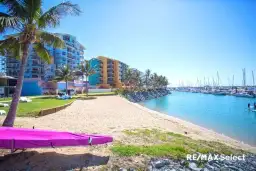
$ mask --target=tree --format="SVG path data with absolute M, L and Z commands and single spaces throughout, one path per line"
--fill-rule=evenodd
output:
M 158 86 L 158 75 L 155 73 L 154 72 L 151 76 L 151 82 L 153 89 L 156 89 Z
M 75 74 L 68 66 L 64 66 L 61 68 L 56 70 L 56 77 L 53 79 L 56 81 L 65 81 L 66 83 L 66 94 L 68 94 L 68 81 L 70 81 L 74 80 L 75 76 Z
M 69 15 L 79 15 L 81 12 L 78 6 L 69 2 L 63 2 L 58 5 L 51 8 L 43 14 L 42 5 L 42 0 L 0 0 L 0 5 L 2 5 L 7 12 L 0 12 L 0 33 L 5 34 L 8 30 L 8 33 L 12 33 L 14 34 L 5 35 L 4 39 L 0 41 L 0 55 L 5 56 L 11 56 L 21 60 L 20 69 L 17 82 L 16 87 L 12 100 L 9 111 L 6 118 L 3 123 L 3 126 L 13 126 L 16 115 L 17 108 L 19 101 L 24 77 L 24 73 L 27 61 L 29 47 L 33 46 L 38 56 L 45 61 L 50 62 L 50 55 L 43 45 L 47 44 L 57 48 L 61 48 L 64 46 L 64 42 L 58 36 L 42 30 L 51 27 L 57 27 L 60 23 L 60 19 L 64 16 Z
M 133 74 L 131 69 L 129 68 L 128 68 L 125 73 L 124 80 L 125 85 L 130 87 L 131 86 L 132 78 Z
M 142 73 L 138 71 L 134 71 L 133 74 L 133 81 L 135 88 L 136 88 L 140 91 L 143 86 Z
M 97 71 L 96 67 L 98 66 L 94 66 L 93 67 L 92 62 L 93 59 L 89 60 L 86 60 L 82 61 L 80 65 L 78 66 L 78 70 L 76 71 L 76 75 L 83 78 L 82 79 L 83 81 L 85 76 L 86 82 L 86 96 L 88 96 L 88 77 L 96 73 Z
M 145 85 L 148 90 L 150 84 L 151 70 L 149 69 L 148 68 L 145 72 L 144 78 L 145 76 L 144 80 L 145 78 L 144 82 L 145 80 Z

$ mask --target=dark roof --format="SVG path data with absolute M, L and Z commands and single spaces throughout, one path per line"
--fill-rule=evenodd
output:
M 10 76 L 1 76 L 0 74 L 0 80 L 1 78 L 4 79 L 18 79 Z

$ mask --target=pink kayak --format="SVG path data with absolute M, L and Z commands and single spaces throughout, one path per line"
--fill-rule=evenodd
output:
M 109 136 L 98 135 L 84 134 L 78 134 L 67 132 L 62 132 L 45 130 L 33 129 L 18 128 L 6 127 L 0 127 L 0 149 L 9 149 L 13 150 L 17 149 L 36 148 L 49 147 L 53 147 L 76 146 L 80 146 L 95 145 L 108 143 L 113 141 L 113 138 Z

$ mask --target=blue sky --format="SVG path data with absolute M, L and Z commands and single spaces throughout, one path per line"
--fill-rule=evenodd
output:
M 247 72 L 247 83 L 251 85 L 252 81 L 251 71 L 254 70 L 256 76 L 256 0 L 74 0 L 71 2 L 79 4 L 83 12 L 81 16 L 64 18 L 60 26 L 52 31 L 73 34 L 87 49 L 84 55 L 87 59 L 101 55 L 115 58 L 143 71 L 148 68 L 155 72 L 167 76 L 173 86 L 183 79 L 184 83 L 191 82 L 196 82 L 197 78 L 203 80 L 204 77 L 212 79 L 213 76 L 215 78 L 218 70 L 222 84 L 228 84 L 228 77 L 231 79 L 234 73 L 235 79 L 235 83 L 240 85 L 242 82 L 242 68 L 246 68 Z M 63 0 L 55 0 L 53 1 L 45 0 L 43 9 L 47 9 L 51 6 L 57 4 Z

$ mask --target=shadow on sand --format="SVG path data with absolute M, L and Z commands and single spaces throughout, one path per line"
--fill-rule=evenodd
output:
M 54 152 L 49 152 L 41 153 L 34 151 L 28 151 L 30 152 L 25 152 L 7 155 L 1 158 L 0 161 L 0 170 L 7 171 L 54 171 L 52 170 L 57 171 L 70 170 L 75 169 L 82 170 L 82 168 L 93 166 L 105 165 L 107 164 L 109 160 L 109 156 L 98 156 L 90 154 L 76 154 L 70 155 L 62 154 Z

